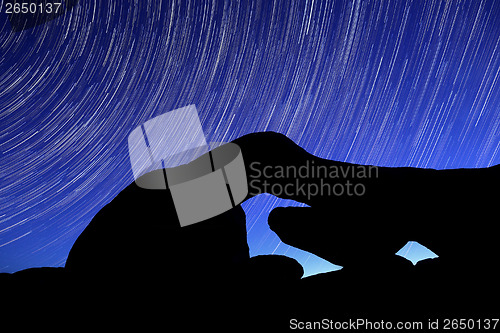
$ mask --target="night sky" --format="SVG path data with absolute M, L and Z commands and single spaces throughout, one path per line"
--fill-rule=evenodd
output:
M 484 167 L 500 163 L 500 1 L 408 1 L 256 0 L 252 1 L 82 0 L 71 11 L 43 25 L 13 33 L 4 6 L 0 18 L 0 272 L 12 272 L 31 267 L 63 265 L 74 241 L 97 212 L 133 180 L 127 146 L 127 137 L 132 130 L 149 119 L 168 111 L 195 103 L 208 141 L 229 141 L 247 133 L 270 130 L 284 133 L 311 153 L 335 160 L 384 166 L 409 166 L 433 168 Z M 294 257 L 305 266 L 307 274 L 332 269 L 323 260 L 285 245 L 267 227 L 267 214 L 274 206 L 296 204 L 269 196 L 260 196 L 245 203 L 251 255 L 275 253 Z M 414 258 L 422 255 L 416 243 L 410 243 L 399 253 Z

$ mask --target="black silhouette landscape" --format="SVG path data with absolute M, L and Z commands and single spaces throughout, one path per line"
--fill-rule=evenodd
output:
M 240 206 L 210 220 L 181 228 L 168 190 L 147 190 L 131 184 L 97 214 L 72 247 L 65 268 L 34 268 L 11 274 L 0 274 L 3 307 L 27 318 L 47 318 L 52 314 L 75 325 L 106 325 L 127 328 L 131 325 L 158 327 L 184 327 L 183 331 L 214 327 L 220 330 L 239 331 L 247 329 L 267 331 L 288 331 L 291 319 L 320 322 L 324 317 L 337 321 L 361 318 L 386 321 L 417 320 L 425 323 L 434 318 L 498 318 L 499 277 L 496 220 L 500 167 L 481 169 L 436 170 L 409 168 L 378 168 L 378 176 L 358 179 L 367 191 L 360 196 L 284 194 L 280 197 L 307 203 L 307 208 L 277 208 L 269 215 L 269 225 L 284 243 L 308 251 L 344 267 L 340 270 L 301 279 L 304 270 L 294 259 L 273 255 L 250 258 L 246 237 L 245 214 Z M 282 135 L 270 132 L 246 135 L 234 141 L 242 149 L 248 176 L 280 185 L 321 182 L 320 178 L 269 177 L 251 172 L 256 166 L 302 166 L 308 161 L 317 165 L 345 167 L 349 164 L 321 159 L 310 154 Z M 394 254 L 409 241 L 417 241 L 438 254 L 439 258 L 420 261 L 416 265 Z

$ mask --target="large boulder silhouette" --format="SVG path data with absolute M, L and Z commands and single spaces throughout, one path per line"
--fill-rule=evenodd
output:
M 500 178 L 499 166 L 481 169 L 438 170 L 410 168 L 378 168 L 376 177 L 300 177 L 266 172 L 278 167 L 297 168 L 309 164 L 341 168 L 356 165 L 322 159 L 312 155 L 279 133 L 253 133 L 235 140 L 242 151 L 249 181 L 254 181 L 248 199 L 266 190 L 281 197 L 307 203 L 310 207 L 276 208 L 269 216 L 269 227 L 286 243 L 310 252 L 343 266 L 342 270 L 300 279 L 304 271 L 295 260 L 281 256 L 261 256 L 250 258 L 246 237 L 245 215 L 240 205 L 210 220 L 180 228 L 169 190 L 145 190 L 132 183 L 98 213 L 78 238 L 71 250 L 65 268 L 44 268 L 27 270 L 13 274 L 0 274 L 0 284 L 7 286 L 7 304 L 49 313 L 55 311 L 76 322 L 91 304 L 92 311 L 86 320 L 86 324 L 105 323 L 130 327 L 131 320 L 140 326 L 148 324 L 154 327 L 168 318 L 170 324 L 200 329 L 211 327 L 233 331 L 242 325 L 249 329 L 271 328 L 277 331 L 288 331 L 291 318 L 306 320 L 371 318 L 377 320 L 425 320 L 440 317 L 485 318 L 497 314 L 498 285 L 495 206 L 499 198 L 497 188 Z M 360 196 L 312 194 L 298 189 L 303 184 L 332 184 L 347 180 L 362 183 L 367 191 Z M 394 253 L 409 240 L 417 241 L 437 253 L 439 258 L 421 261 L 416 266 Z M 288 192 L 273 193 L 273 187 L 260 187 L 264 181 L 277 185 L 274 189 L 292 184 Z

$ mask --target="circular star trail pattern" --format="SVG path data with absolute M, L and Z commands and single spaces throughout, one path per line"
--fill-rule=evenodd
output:
M 246 133 L 269 130 L 284 133 L 310 152 L 329 159 L 388 166 L 410 166 L 436 168 L 479 167 L 500 163 L 500 1 L 397 1 L 263 0 L 247 1 L 81 0 L 73 10 L 55 20 L 28 30 L 13 33 L 3 7 L 0 16 L 0 271 L 7 272 L 38 266 L 62 266 L 75 239 L 99 210 L 133 180 L 127 149 L 127 136 L 133 129 L 152 117 L 185 105 L 196 104 L 208 141 L 229 141 Z M 307 254 L 284 245 L 266 226 L 267 212 L 277 205 L 290 204 L 269 196 L 261 196 L 243 204 L 247 214 L 251 254 L 280 253 L 294 256 L 306 266 L 306 272 L 320 271 L 322 263 Z

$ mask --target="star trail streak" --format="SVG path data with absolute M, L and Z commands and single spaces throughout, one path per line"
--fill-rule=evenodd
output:
M 11 272 L 30 267 L 64 265 L 70 247 L 94 215 L 133 179 L 127 152 L 127 135 L 135 128 L 147 120 L 170 110 L 196 103 L 208 141 L 229 141 L 246 133 L 268 130 L 284 133 L 310 152 L 329 159 L 388 166 L 410 166 L 436 168 L 483 167 L 500 163 L 500 1 L 406 1 L 256 0 L 250 1 L 140 0 L 81 0 L 71 11 L 49 22 L 24 31 L 13 32 L 3 7 L 0 19 L 0 272 Z M 251 254 L 285 253 L 296 258 L 306 266 L 306 273 L 321 271 L 325 264 L 315 257 L 284 245 L 266 226 L 267 212 L 277 205 L 294 204 L 265 195 L 244 204 L 247 215 Z

